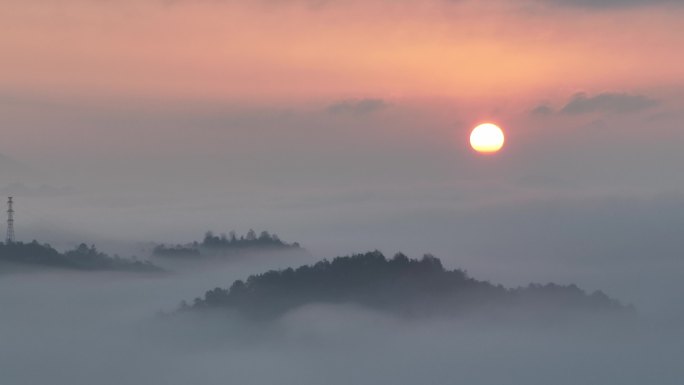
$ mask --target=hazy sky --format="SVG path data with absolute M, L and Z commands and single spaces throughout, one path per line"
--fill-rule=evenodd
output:
M 636 301 L 641 296 L 631 274 L 650 265 L 666 271 L 681 259 L 684 192 L 684 130 L 684 34 L 681 25 L 684 7 L 680 1 L 542 0 L 518 1 L 376 0 L 366 1 L 76 0 L 7 0 L 0 2 L 0 133 L 0 188 L 3 195 L 16 195 L 18 239 L 40 238 L 63 246 L 80 242 L 190 241 L 209 228 L 220 231 L 266 228 L 326 256 L 378 248 L 386 251 L 435 252 L 453 266 L 461 265 L 504 282 L 555 278 L 598 286 L 599 276 L 612 275 L 615 289 Z M 467 134 L 475 124 L 487 121 L 499 123 L 508 135 L 505 149 L 495 156 L 478 156 L 468 148 Z
M 61 250 L 86 241 L 109 253 L 147 257 L 152 242 L 182 243 L 200 239 L 206 230 L 221 232 L 267 229 L 289 242 L 299 241 L 312 255 L 248 258 L 156 276 L 51 271 L 0 271 L 0 383 L 5 384 L 349 384 L 453 384 L 681 384 L 684 313 L 684 150 L 684 0 L 0 0 L 0 214 L 6 196 L 14 196 L 17 240 L 49 242 Z M 264 270 L 373 249 L 415 257 L 432 252 L 449 268 L 462 268 L 475 278 L 513 286 L 535 282 L 575 283 L 589 292 L 598 289 L 638 310 L 634 325 L 609 324 L 607 328 L 572 322 L 560 328 L 444 320 L 402 320 L 354 306 L 315 305 L 297 309 L 270 325 L 245 325 L 229 319 L 154 318 L 154 313 Z M 467 141 L 470 130 L 481 122 L 497 122 L 507 134 L 503 151 L 486 157 L 472 152 Z

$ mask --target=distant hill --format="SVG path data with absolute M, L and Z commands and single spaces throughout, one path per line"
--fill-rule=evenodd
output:
M 16 242 L 10 243 L 0 243 L 0 263 L 6 263 L 18 265 L 39 266 L 83 270 L 92 270 L 150 272 L 161 271 L 160 268 L 148 262 L 108 255 L 99 251 L 93 246 L 82 244 L 73 250 L 61 253 L 47 244 L 40 244 L 35 240 L 29 243 Z
M 215 309 L 231 310 L 250 318 L 261 319 L 272 319 L 300 306 L 317 303 L 353 304 L 410 317 L 437 315 L 459 316 L 477 313 L 495 316 L 517 314 L 542 318 L 563 317 L 584 311 L 615 314 L 631 312 L 631 308 L 624 306 L 599 291 L 588 294 L 574 285 L 564 286 L 553 284 L 541 285 L 533 284 L 526 287 L 510 289 L 471 278 L 462 270 L 446 270 L 439 259 L 428 255 L 419 260 L 409 258 L 399 253 L 391 259 L 386 259 L 382 253 L 376 251 L 369 253 L 337 258 L 299 267 L 250 276 L 246 281 L 236 280 L 229 289 L 216 288 L 205 293 L 204 297 L 195 299 L 193 304 L 181 303 L 181 311 L 203 311 Z
M 244 251 L 267 250 L 301 249 L 301 246 L 296 242 L 290 244 L 282 241 L 276 234 L 271 234 L 266 231 L 262 231 L 258 236 L 255 231 L 250 229 L 247 234 L 243 236 L 238 236 L 233 230 L 228 234 L 215 235 L 210 231 L 206 233 L 202 242 L 195 242 L 187 244 L 170 246 L 166 245 L 158 245 L 153 250 L 153 256 L 166 257 L 192 258 L 212 256 L 224 256 Z

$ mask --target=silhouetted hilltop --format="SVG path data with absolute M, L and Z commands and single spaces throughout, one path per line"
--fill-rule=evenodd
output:
M 162 270 L 160 268 L 146 261 L 141 261 L 114 256 L 110 256 L 97 250 L 94 246 L 89 246 L 82 244 L 73 250 L 61 253 L 54 249 L 48 244 L 40 244 L 35 240 L 29 243 L 16 242 L 8 243 L 0 243 L 0 262 L 24 265 L 44 266 L 83 270 L 104 270 L 149 272 Z
M 321 261 L 315 264 L 250 276 L 246 281 L 236 280 L 229 289 L 216 288 L 207 292 L 203 298 L 197 298 L 192 305 L 182 303 L 181 310 L 229 309 L 251 318 L 266 319 L 276 317 L 294 308 L 313 303 L 350 303 L 408 316 L 449 315 L 465 315 L 474 312 L 496 315 L 521 313 L 524 317 L 534 313 L 542 317 L 570 315 L 583 310 L 613 313 L 625 312 L 631 310 L 599 291 L 589 295 L 574 285 L 564 286 L 553 284 L 542 285 L 534 284 L 525 287 L 512 289 L 471 278 L 462 270 L 445 270 L 439 259 L 428 254 L 418 261 L 399 254 L 388 260 L 382 253 L 376 251 L 367 253 Z
M 257 236 L 256 232 L 250 229 L 245 236 L 239 236 L 232 230 L 227 236 L 226 234 L 216 235 L 210 231 L 206 233 L 202 242 L 194 242 L 189 244 L 172 246 L 162 245 L 156 246 L 153 250 L 153 255 L 163 257 L 196 257 L 220 255 L 224 255 L 247 250 L 271 250 L 294 249 L 301 249 L 301 246 L 296 242 L 290 244 L 282 241 L 276 234 L 271 234 L 267 231 L 263 231 Z

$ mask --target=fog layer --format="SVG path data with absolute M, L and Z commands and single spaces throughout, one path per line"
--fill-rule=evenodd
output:
M 180 299 L 190 299 L 215 286 L 228 286 L 232 281 L 268 269 L 311 262 L 311 257 L 256 257 L 187 270 L 182 274 L 146 277 L 116 273 L 76 273 L 57 271 L 5 274 L 0 277 L 0 341 L 0 371 L 3 385 L 49 383 L 58 385 L 127 384 L 322 384 L 417 384 L 569 384 L 586 383 L 615 384 L 679 384 L 684 373 L 679 364 L 681 327 L 639 316 L 637 323 L 616 325 L 590 321 L 548 326 L 509 324 L 494 319 L 487 322 L 438 317 L 420 320 L 408 320 L 349 305 L 316 304 L 297 309 L 270 323 L 246 323 L 223 314 L 160 316 L 154 311 L 175 309 Z

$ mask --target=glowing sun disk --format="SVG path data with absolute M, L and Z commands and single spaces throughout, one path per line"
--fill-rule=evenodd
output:
M 504 135 L 502 130 L 497 125 L 490 123 L 485 123 L 479 125 L 473 129 L 470 135 L 470 142 L 471 146 L 475 151 L 483 153 L 493 153 L 498 151 L 503 147 L 504 141 Z

